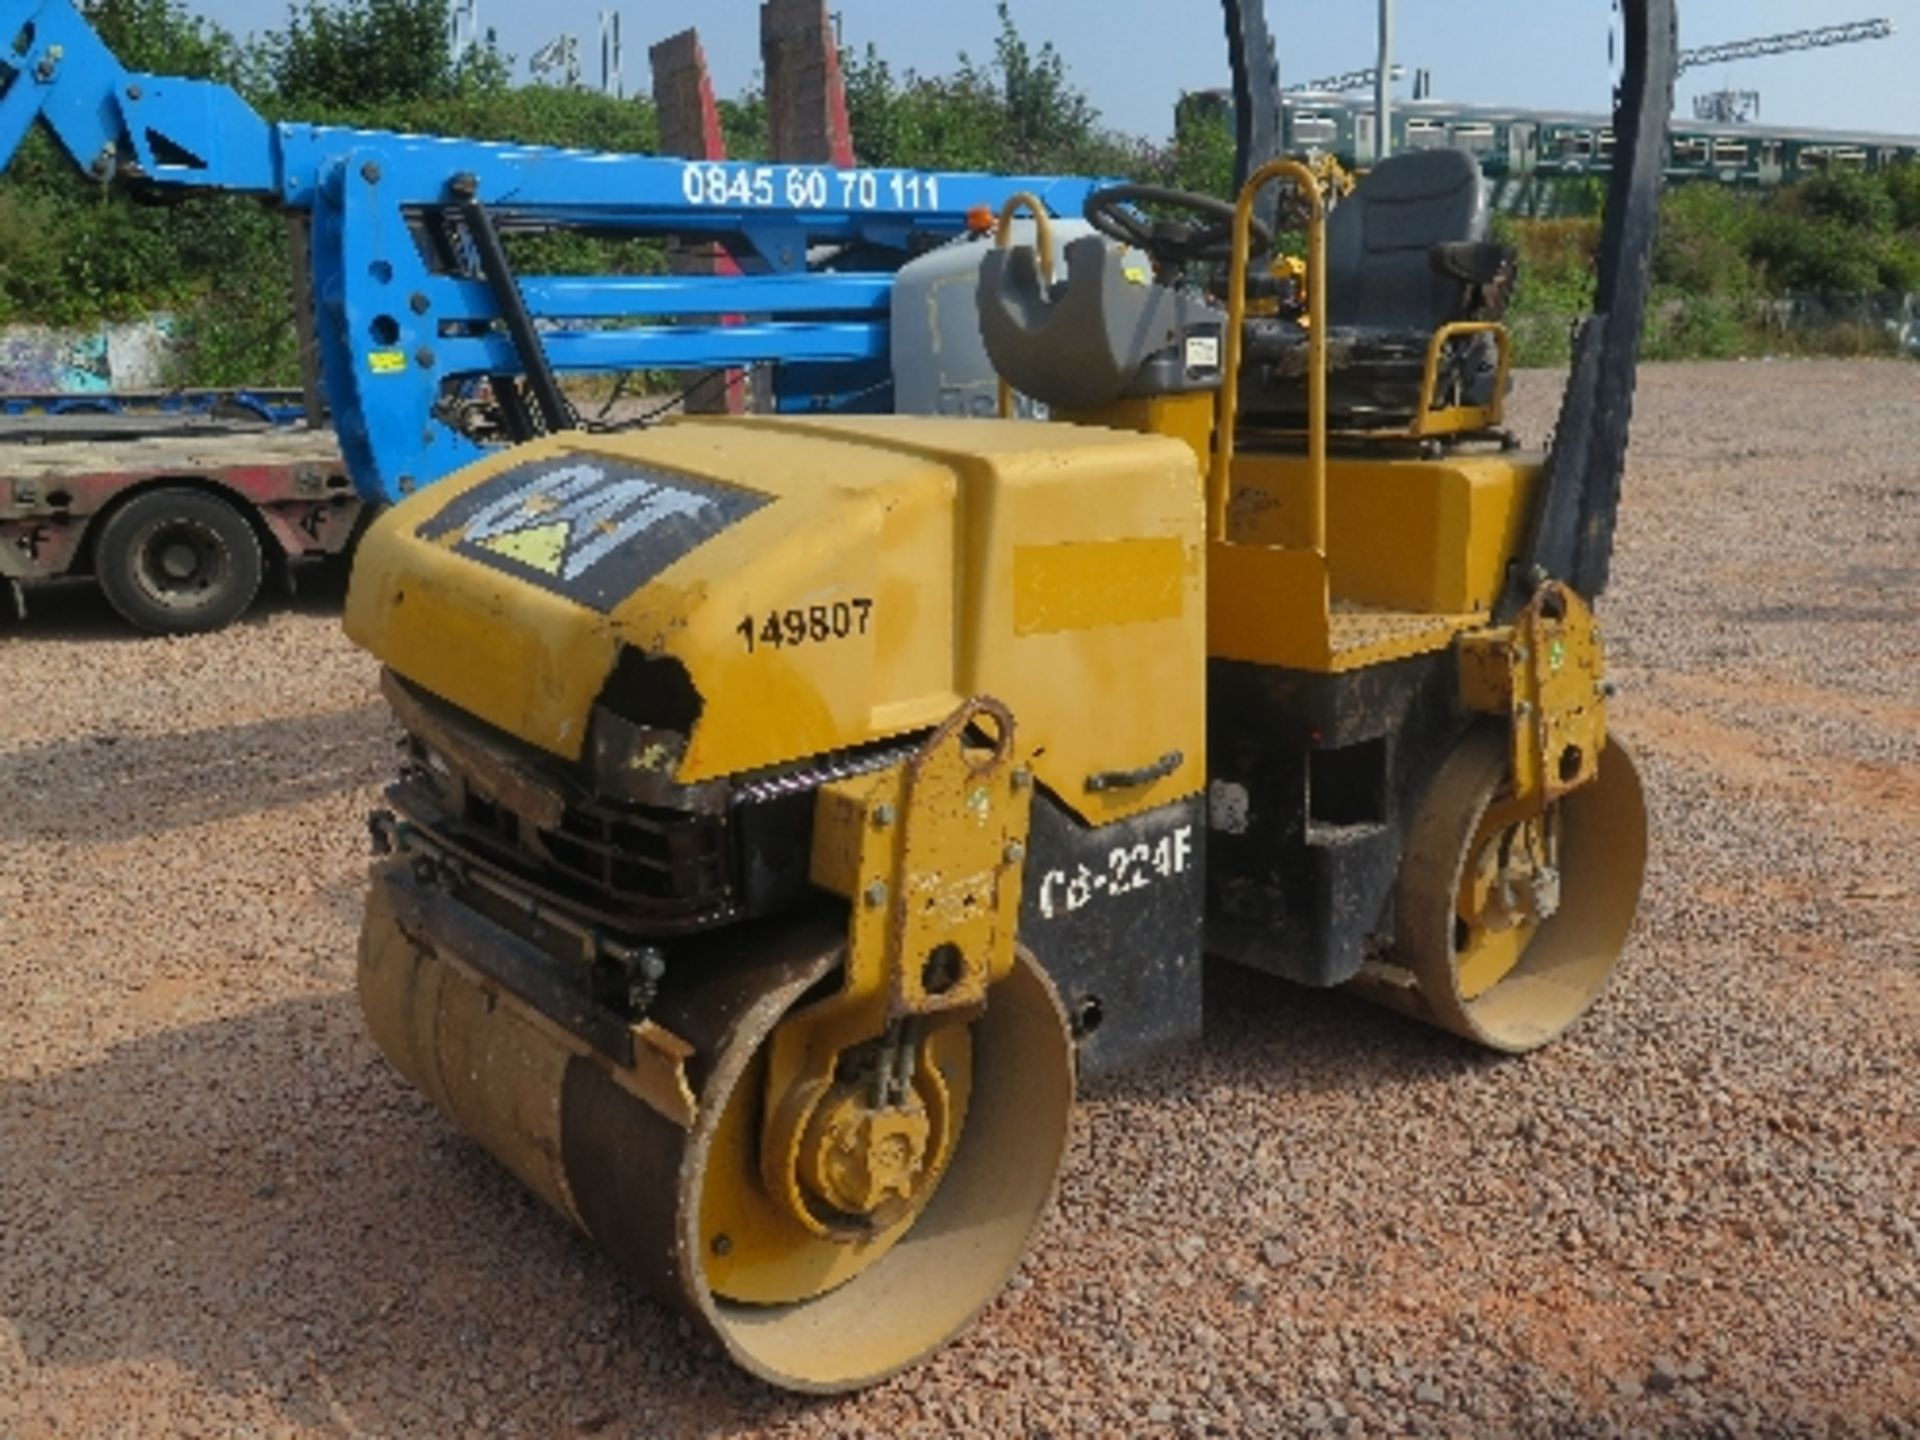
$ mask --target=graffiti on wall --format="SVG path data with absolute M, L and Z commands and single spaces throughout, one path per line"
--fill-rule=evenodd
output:
M 163 388 L 167 385 L 173 326 L 172 317 L 159 316 L 138 322 L 110 325 L 92 330 L 66 330 L 37 326 L 17 326 L 0 329 L 0 392 L 83 394 Z

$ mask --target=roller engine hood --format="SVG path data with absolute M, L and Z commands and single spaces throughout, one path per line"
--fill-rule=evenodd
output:
M 517 449 L 393 507 L 362 542 L 347 606 L 347 633 L 404 679 L 510 736 L 570 761 L 583 755 L 599 705 L 648 730 L 683 732 L 684 744 L 653 747 L 649 758 L 682 784 L 744 775 L 934 727 L 970 693 L 995 693 L 1012 704 L 1045 770 L 1062 765 L 1061 788 L 1081 795 L 1086 773 L 1137 766 L 1168 729 L 1196 729 L 1204 652 L 1199 478 L 1187 447 L 1159 437 L 1056 425 L 895 417 L 692 419 L 622 436 L 560 435 Z M 1099 697 L 1122 694 L 1130 717 L 1116 723 Z M 1197 789 L 1201 745 L 1193 739 L 1185 753 Z

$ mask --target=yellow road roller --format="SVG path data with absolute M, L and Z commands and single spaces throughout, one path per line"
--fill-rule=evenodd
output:
M 1671 0 L 1629 0 L 1595 306 L 1582 325 L 1552 445 L 1525 453 L 1504 428 L 1512 257 L 1487 240 L 1485 186 L 1471 156 L 1437 149 L 1384 159 L 1328 214 L 1308 168 L 1270 156 L 1249 116 L 1272 78 L 1245 10 L 1232 6 L 1244 176 L 1237 203 L 1123 186 L 1094 194 L 1084 232 L 1056 247 L 1044 215 L 978 243 L 978 333 L 1006 387 L 1049 419 L 781 415 L 687 419 L 619 435 L 562 432 L 489 459 L 384 514 L 360 547 L 345 623 L 382 664 L 405 755 L 382 812 L 359 964 L 360 999 L 379 1048 L 463 1131 L 767 1382 L 817 1392 L 869 1385 L 940 1347 L 1002 1288 L 1056 1187 L 1078 1077 L 1109 1073 L 1200 1035 L 1203 955 L 1365 995 L 1501 1052 L 1547 1043 L 1592 1004 L 1622 950 L 1638 899 L 1646 824 L 1632 759 L 1607 729 L 1608 678 L 1592 603 L 1607 581 L 1674 70 Z M 1267 259 L 1287 195 L 1307 248 L 1304 288 Z

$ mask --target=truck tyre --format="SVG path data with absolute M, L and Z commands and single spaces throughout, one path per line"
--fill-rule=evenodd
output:
M 110 603 L 130 624 L 153 633 L 188 633 L 218 630 L 246 611 L 259 589 L 263 567 L 262 546 L 247 519 L 230 503 L 198 490 L 169 487 L 139 494 L 109 514 L 100 532 L 95 553 L 95 573 Z

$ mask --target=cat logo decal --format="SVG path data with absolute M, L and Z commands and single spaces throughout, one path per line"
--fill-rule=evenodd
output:
M 530 580 L 585 605 L 606 612 L 699 545 L 767 503 L 767 497 L 746 490 L 599 456 L 571 455 L 514 467 L 465 493 L 417 529 L 421 539 L 450 541 L 455 551 L 495 568 Z

